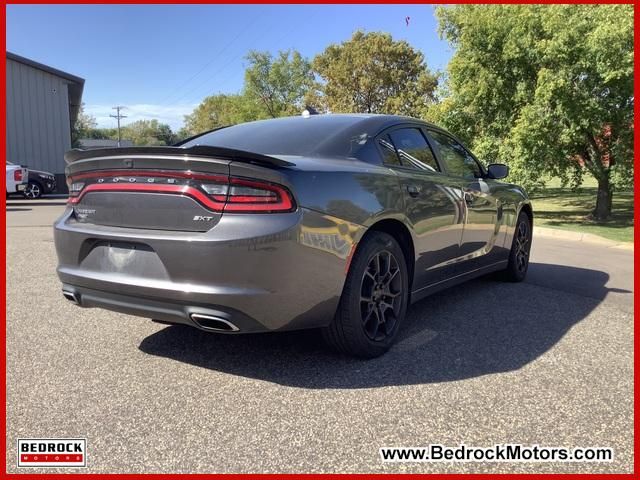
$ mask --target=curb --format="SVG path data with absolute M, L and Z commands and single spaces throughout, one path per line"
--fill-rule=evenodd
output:
M 534 236 L 538 236 L 550 238 L 562 239 L 572 241 L 577 241 L 598 244 L 604 247 L 611 248 L 615 248 L 634 251 L 634 242 L 620 242 L 589 233 L 584 233 L 566 230 L 543 227 L 538 227 L 534 225 Z

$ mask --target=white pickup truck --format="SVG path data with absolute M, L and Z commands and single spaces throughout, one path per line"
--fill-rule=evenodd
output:
M 14 165 L 7 161 L 6 168 L 6 195 L 14 193 L 20 193 L 24 191 L 28 182 L 28 170 L 20 165 Z

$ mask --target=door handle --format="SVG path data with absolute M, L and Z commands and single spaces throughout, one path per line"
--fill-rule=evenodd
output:
M 419 186 L 412 184 L 406 185 L 406 189 L 409 195 L 414 198 L 418 196 L 419 195 L 421 190 Z

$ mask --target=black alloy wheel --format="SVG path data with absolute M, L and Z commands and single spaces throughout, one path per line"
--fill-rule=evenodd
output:
M 362 277 L 360 302 L 362 323 L 365 332 L 372 341 L 380 341 L 392 333 L 398 320 L 402 304 L 402 283 L 398 261 L 390 251 L 384 250 L 375 254 L 371 259 Z
M 334 349 L 347 354 L 363 358 L 373 358 L 382 355 L 393 345 L 408 307 L 410 287 L 408 269 L 404 253 L 397 240 L 387 233 L 374 231 L 366 234 L 360 242 L 352 259 L 336 314 L 331 324 L 322 329 L 323 338 Z
M 519 221 L 516 232 L 516 250 L 515 254 L 516 262 L 516 267 L 518 271 L 524 274 L 527 270 L 529 258 L 529 251 L 530 237 L 529 230 L 530 230 L 528 221 Z
M 518 217 L 514 234 L 508 265 L 504 272 L 506 280 L 514 282 L 520 282 L 524 280 L 528 271 L 530 254 L 532 239 L 532 230 L 530 217 L 525 212 L 521 212 Z

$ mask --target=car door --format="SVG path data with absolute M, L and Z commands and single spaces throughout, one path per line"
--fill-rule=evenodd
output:
M 377 142 L 385 165 L 390 168 L 398 175 L 404 197 L 405 211 L 414 233 L 416 256 L 414 280 L 414 291 L 450 277 L 453 271 L 452 265 L 459 256 L 460 243 L 462 239 L 463 217 L 462 192 L 458 183 L 443 173 L 430 146 L 424 133 L 418 125 L 407 125 L 388 130 L 378 137 Z
M 472 269 L 490 262 L 497 251 L 493 248 L 498 237 L 500 222 L 500 207 L 496 198 L 492 193 L 492 184 L 485 179 L 484 171 L 482 167 L 466 148 L 448 134 L 440 131 L 429 129 L 427 133 L 428 137 L 433 143 L 439 159 L 450 176 L 457 178 L 463 193 L 465 211 L 464 218 L 464 226 L 460 251 L 463 260 L 467 260 L 464 268 Z

